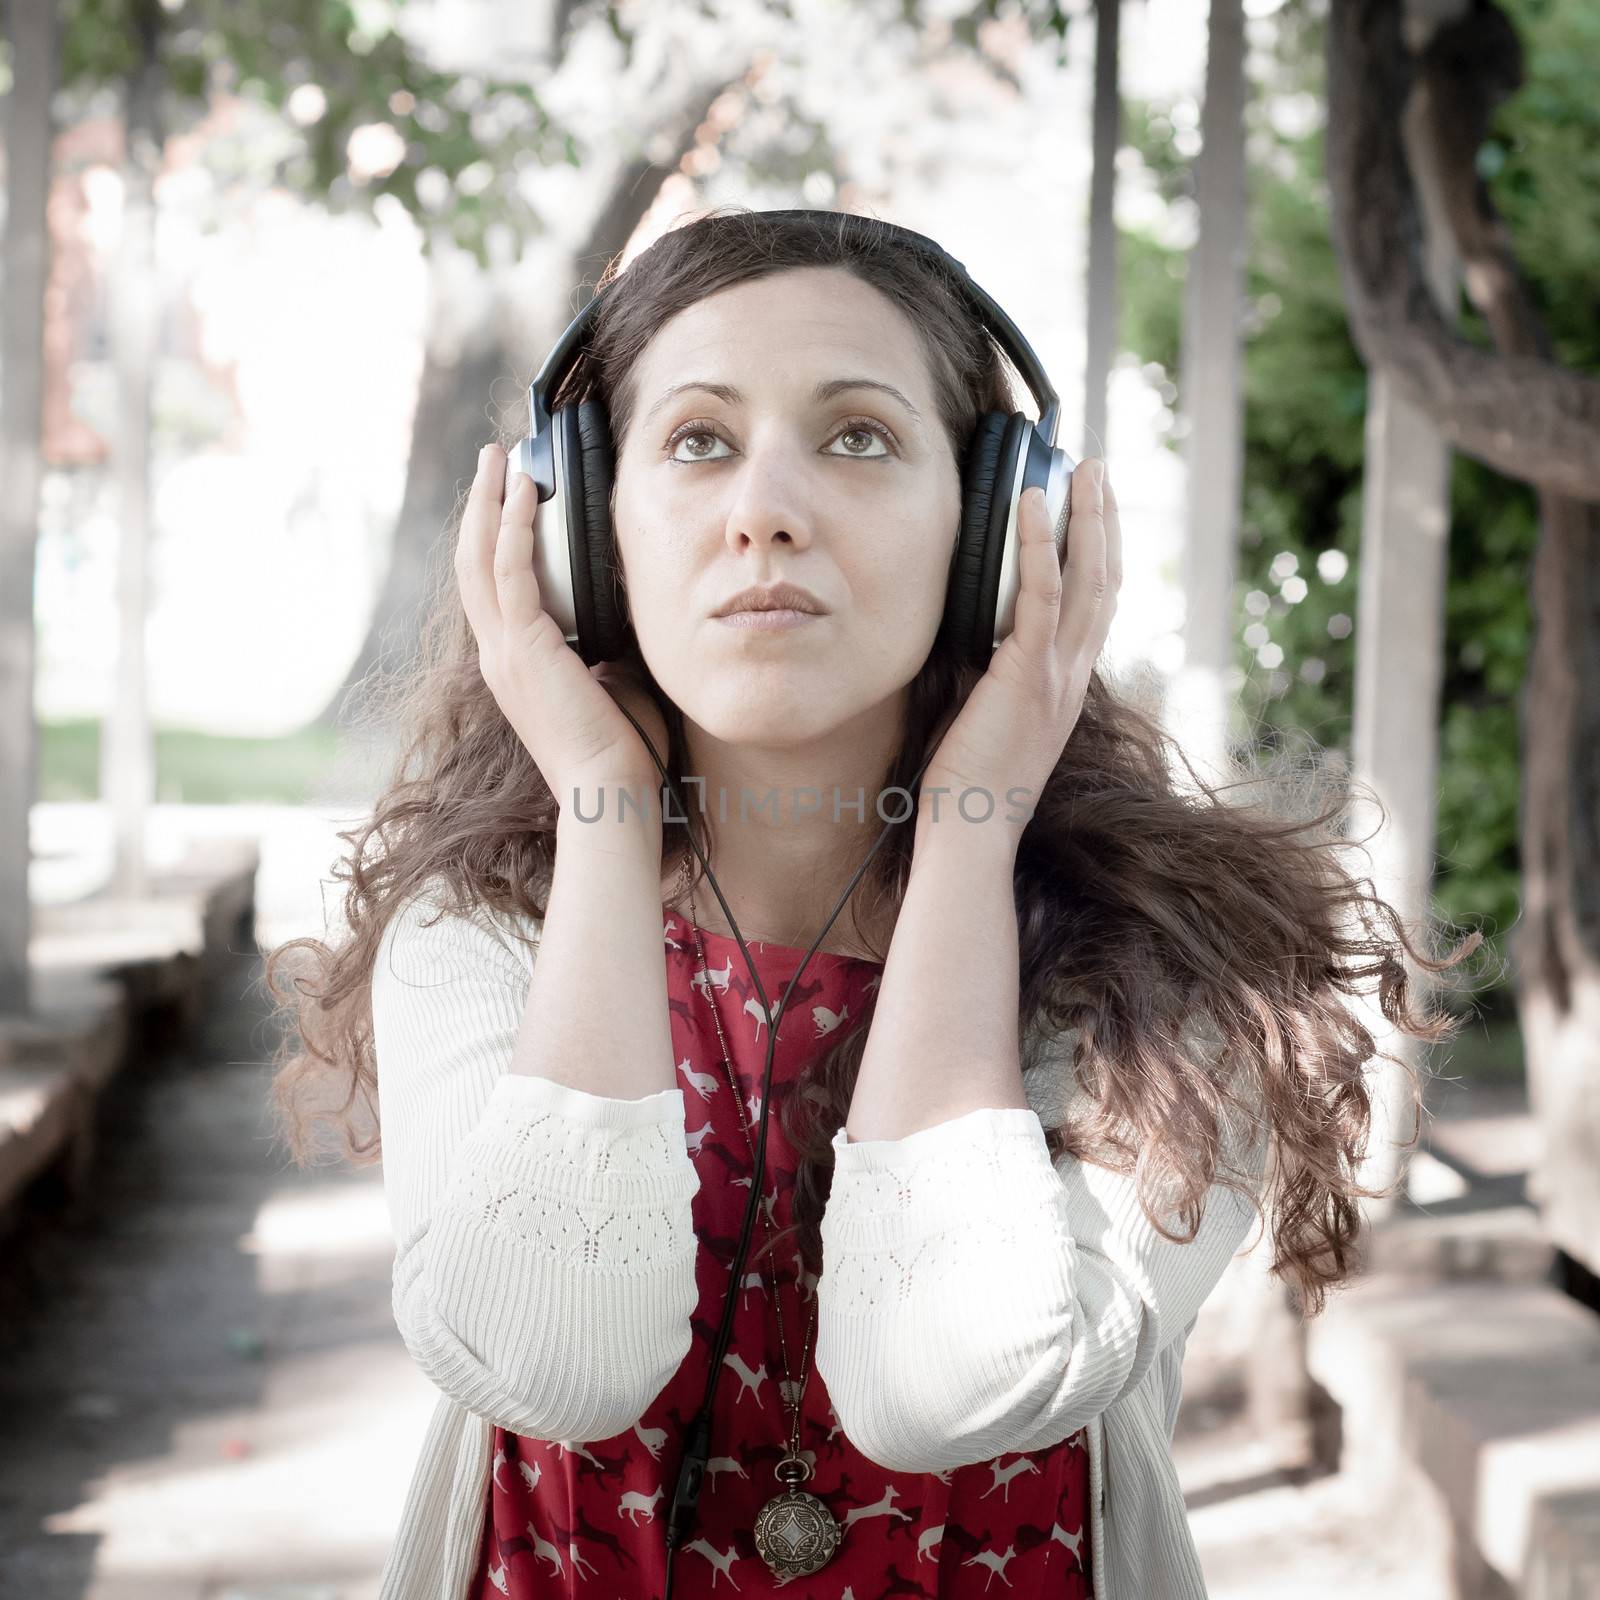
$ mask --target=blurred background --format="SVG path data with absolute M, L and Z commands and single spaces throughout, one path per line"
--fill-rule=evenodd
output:
M 1383 815 L 1350 809 L 1376 888 L 1405 915 L 1484 931 L 1486 972 L 1441 1060 L 1364 1015 L 1385 1048 L 1430 1071 L 1429 1116 L 1415 1149 L 1398 1070 L 1373 1080 L 1395 1140 L 1377 1141 L 1361 1278 L 1304 1327 L 1251 1254 L 1238 1260 L 1191 1340 L 1175 1456 L 1213 1595 L 1600 1596 L 1600 434 L 1600 10 L 1589 0 L 658 0 L 657 4 L 487 0 L 4 0 L 0 458 L 0 1596 L 335 1599 L 372 1595 L 433 1399 L 389 1320 L 389 1233 L 378 1168 L 294 1169 L 274 1142 L 264 1064 L 275 1041 L 259 986 L 261 949 L 336 926 L 334 863 L 394 756 L 386 726 L 362 715 L 364 684 L 415 649 L 425 575 L 494 429 L 526 418 L 526 385 L 612 255 L 633 256 L 684 214 L 723 203 L 864 211 L 935 236 L 1022 327 L 1062 397 L 1061 445 L 1106 458 L 1122 509 L 1127 572 L 1105 662 L 1123 690 L 1157 711 L 1202 771 L 1301 754 L 1321 776 L 1370 785 Z

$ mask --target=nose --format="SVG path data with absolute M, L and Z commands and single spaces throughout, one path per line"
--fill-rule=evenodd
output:
M 807 548 L 813 539 L 813 530 L 803 494 L 803 477 L 789 460 L 780 459 L 782 452 L 776 449 L 765 452 L 752 451 L 741 466 L 727 518 L 725 536 L 731 549 L 740 554 L 746 544 L 767 545 L 778 541 L 796 548 Z

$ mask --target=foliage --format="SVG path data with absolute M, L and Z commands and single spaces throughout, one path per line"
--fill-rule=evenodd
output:
M 213 94 L 229 93 L 282 114 L 270 139 L 251 129 L 238 137 L 212 131 L 201 152 L 228 180 L 251 176 L 314 196 L 331 210 L 369 213 L 382 196 L 398 202 L 416 218 L 427 250 L 435 236 L 447 235 L 487 267 L 489 232 L 499 226 L 513 249 L 545 227 L 526 195 L 528 170 L 559 161 L 578 166 L 580 154 L 572 135 L 552 120 L 526 76 L 447 72 L 431 66 L 396 26 L 404 1 L 358 6 L 347 0 L 279 0 L 272 6 L 203 0 L 65 0 L 60 66 L 64 94 L 86 98 L 104 87 L 121 88 L 138 68 L 140 28 L 150 29 L 163 79 L 162 115 L 167 136 L 188 132 L 211 112 Z M 352 136 L 376 142 L 378 151 L 393 151 L 390 169 L 354 170 L 350 156 Z
M 549 39 L 549 59 L 505 60 L 501 72 L 457 72 L 434 67 L 403 28 L 408 0 L 281 0 L 270 6 L 226 0 L 61 0 L 61 75 L 64 95 L 87 106 L 104 89 L 122 92 L 141 63 L 141 38 L 148 34 L 162 76 L 161 117 L 165 136 L 189 133 L 213 112 L 213 96 L 229 93 L 278 115 L 237 132 L 208 126 L 200 154 L 224 184 L 246 178 L 289 187 L 335 210 L 369 213 L 382 201 L 397 202 L 418 222 L 425 252 L 446 236 L 488 268 L 491 238 L 508 260 L 548 226 L 531 199 L 533 168 L 563 162 L 577 168 L 587 156 L 575 135 L 548 113 L 534 84 L 556 71 L 570 38 L 593 17 L 603 22 L 629 66 L 646 23 L 663 36 L 667 55 L 675 54 L 667 9 L 585 0 L 559 9 L 560 37 Z M 1058 0 L 974 0 L 952 9 L 921 0 L 877 0 L 885 18 L 920 31 L 939 23 L 956 46 L 982 60 L 981 23 L 1019 14 L 1033 35 L 1055 40 L 1058 64 L 1064 62 L 1069 12 Z M 803 39 L 809 20 L 796 16 L 791 0 L 696 0 L 695 11 L 735 38 L 786 24 L 791 42 Z M 412 16 L 431 17 L 436 8 L 411 0 Z M 366 155 L 353 160 L 354 139 Z
M 973 49 L 978 48 L 978 29 L 981 22 L 999 17 L 1003 11 L 1007 16 L 1020 12 L 1034 36 L 1053 35 L 1057 44 L 1057 66 L 1065 62 L 1066 42 L 1071 13 L 1055 0 L 987 0 L 980 0 L 952 19 L 952 37 Z M 915 16 L 921 9 L 914 0 L 904 0 L 907 17 Z
M 1321 8 L 1292 1 L 1278 13 L 1274 42 L 1248 115 L 1250 212 L 1246 284 L 1242 522 L 1235 604 L 1244 709 L 1267 743 L 1298 730 L 1347 755 L 1352 714 L 1366 373 L 1349 337 L 1330 238 L 1320 125 L 1283 131 L 1270 99 L 1322 94 Z M 1538 528 L 1533 492 L 1464 456 L 1452 460 L 1438 795 L 1436 897 L 1446 915 L 1482 925 L 1492 943 L 1503 942 L 1518 914 L 1519 697 L 1532 634 L 1527 585 Z M 1600 354 L 1600 305 L 1591 293 L 1594 264 L 1600 253 L 1600 110 L 1593 95 L 1591 65 L 1600 49 L 1600 13 L 1582 0 L 1506 0 L 1527 51 L 1526 85 L 1503 106 L 1477 160 L 1547 321 L 1557 360 L 1592 371 Z M 1123 232 L 1121 343 L 1177 381 L 1185 253 L 1144 234 Z M 1124 126 L 1158 192 L 1173 201 L 1192 194 L 1191 167 L 1176 151 L 1170 106 L 1132 105 Z M 1461 333 L 1487 343 L 1482 320 L 1462 295 Z

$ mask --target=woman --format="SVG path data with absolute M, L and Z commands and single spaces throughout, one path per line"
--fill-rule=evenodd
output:
M 344 940 L 290 942 L 314 967 L 292 986 L 304 1048 L 283 1062 L 275 1087 L 298 1154 L 329 1076 L 369 1106 L 381 1085 L 384 1178 L 396 1234 L 394 1313 L 408 1348 L 441 1393 L 382 1584 L 383 1598 L 667 1594 L 770 1594 L 797 1581 L 804 1595 L 979 1595 L 994 1582 L 1054 1597 L 1202 1597 L 1205 1591 L 1170 1454 L 1185 1340 L 1206 1297 L 1260 1215 L 1272 1218 L 1273 1267 L 1313 1315 L 1351 1269 L 1373 1042 L 1344 999 L 1375 976 L 1388 1021 L 1422 1039 L 1446 1039 L 1459 1023 L 1411 1008 L 1400 949 L 1436 973 L 1478 944 L 1435 963 L 1337 865 L 1336 808 L 1302 823 L 1174 786 L 1165 736 L 1094 671 L 1121 576 L 1115 500 L 1092 461 L 1073 474 L 1065 570 L 1039 495 L 1024 495 L 1016 625 L 986 668 L 965 661 L 941 629 L 975 419 L 1014 408 L 999 355 L 938 263 L 835 214 L 730 213 L 683 224 L 600 284 L 606 298 L 562 399 L 598 398 L 610 425 L 616 570 L 632 630 L 623 660 L 588 669 L 538 600 L 533 488 L 488 447 L 466 504 L 420 679 L 400 685 L 412 737 L 392 787 L 351 843 Z M 783 581 L 808 589 L 815 615 L 771 631 L 717 616 L 737 592 Z M 698 1405 L 714 1377 L 703 1485 L 669 1541 Z M 685 814 L 616 804 L 660 787 L 653 749 L 695 797 Z M 893 788 L 917 794 L 914 825 L 883 829 L 874 800 Z M 731 1281 L 753 1183 L 760 1181 L 756 1251 Z M 934 795 L 992 795 L 981 821 Z M 378 1149 L 352 1117 L 341 1124 L 353 1158 Z M 764 1152 L 754 1141 L 765 1088 L 774 1099 Z M 697 894 L 703 854 L 720 894 Z

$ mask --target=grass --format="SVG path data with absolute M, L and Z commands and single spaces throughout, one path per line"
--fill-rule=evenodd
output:
M 335 730 L 311 727 L 275 738 L 228 737 L 182 729 L 155 730 L 156 799 L 162 803 L 206 804 L 255 803 L 296 805 L 309 803 L 318 785 L 331 770 L 340 742 Z M 38 798 L 46 802 L 99 800 L 100 722 L 93 719 L 40 723 Z
M 340 744 L 335 731 L 311 726 L 277 738 L 225 737 L 183 729 L 156 730 L 156 796 L 161 803 L 216 804 L 256 803 L 306 805 L 331 771 Z M 1487 1086 L 1522 1083 L 1525 1071 L 1521 1033 L 1505 993 L 1473 997 L 1485 1016 L 1470 1015 L 1455 1040 L 1446 1049 L 1445 1073 Z M 47 801 L 92 801 L 99 798 L 100 722 L 90 719 L 40 724 L 40 797 Z
M 1525 1079 L 1524 1046 L 1519 1024 L 1514 1018 L 1494 1017 L 1483 1020 L 1468 1019 L 1455 1039 L 1436 1053 L 1443 1059 L 1443 1074 L 1474 1084 L 1490 1087 L 1521 1085 Z

